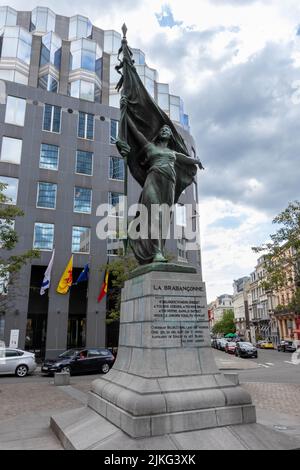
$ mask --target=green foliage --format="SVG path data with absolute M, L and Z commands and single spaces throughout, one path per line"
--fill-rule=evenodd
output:
M 120 317 L 121 295 L 121 290 L 124 286 L 125 281 L 128 280 L 129 276 L 132 271 L 138 267 L 138 263 L 132 255 L 126 255 L 126 256 L 115 259 L 107 265 L 108 264 L 103 265 L 101 268 L 102 271 L 108 270 L 110 274 L 109 278 L 110 288 L 108 291 L 109 310 L 107 316 L 107 324 L 119 321 Z
M 235 333 L 236 329 L 234 321 L 234 314 L 233 310 L 229 309 L 225 310 L 222 319 L 213 326 L 212 331 L 213 334 L 221 334 L 225 335 L 231 333 Z
M 0 278 L 7 279 L 8 284 L 12 284 L 16 278 L 17 274 L 25 264 L 35 258 L 39 258 L 39 252 L 36 250 L 31 250 L 19 255 L 7 256 L 7 252 L 12 251 L 16 246 L 18 242 L 18 237 L 17 233 L 14 229 L 14 222 L 16 218 L 24 216 L 24 212 L 15 206 L 10 205 L 11 200 L 3 192 L 7 186 L 0 182 L 0 243 L 2 251 L 2 255 L 0 258 Z
M 257 253 L 264 253 L 266 274 L 266 277 L 262 284 L 265 289 L 271 291 L 277 291 L 281 288 L 285 287 L 290 283 L 295 283 L 298 287 L 295 297 L 290 305 L 294 305 L 295 308 L 299 309 L 300 253 L 300 200 L 289 203 L 288 207 L 277 216 L 276 216 L 272 223 L 280 226 L 274 234 L 270 235 L 271 242 L 252 248 Z

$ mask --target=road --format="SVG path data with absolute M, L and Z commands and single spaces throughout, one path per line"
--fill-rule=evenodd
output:
M 300 364 L 297 365 L 292 363 L 292 353 L 287 353 L 279 352 L 276 350 L 258 350 L 258 359 L 244 359 L 246 368 L 248 362 L 257 365 L 257 368 L 251 369 L 236 370 L 239 375 L 241 383 L 247 382 L 268 383 L 275 383 L 300 384 Z M 223 357 L 229 357 L 225 352 L 214 350 L 216 357 L 222 358 Z
M 280 352 L 276 350 L 258 350 L 258 359 L 243 359 L 243 368 L 235 370 L 239 375 L 241 383 L 248 382 L 267 383 L 300 384 L 300 364 L 296 365 L 292 363 L 292 354 Z M 46 376 L 42 376 L 38 371 L 33 375 L 20 379 L 13 376 L 0 376 L 0 384 L 25 383 L 53 383 L 53 378 Z M 85 375 L 72 377 L 72 383 L 78 384 L 82 383 L 91 382 L 99 377 L 99 375 Z M 235 357 L 218 350 L 213 350 L 216 358 L 235 361 Z M 247 365 L 251 363 L 258 367 L 247 369 Z

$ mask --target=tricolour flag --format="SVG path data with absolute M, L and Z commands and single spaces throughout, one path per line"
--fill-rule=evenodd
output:
M 98 297 L 98 303 L 100 303 L 102 299 L 106 296 L 108 289 L 109 272 L 110 271 L 106 270 L 104 279 L 99 296 Z
M 40 294 L 42 297 L 45 293 L 48 288 L 49 290 L 50 285 L 52 268 L 53 267 L 55 252 L 55 250 L 53 250 L 52 256 L 48 266 L 45 272 L 43 282 L 40 290 Z
M 72 273 L 73 269 L 73 254 L 61 278 L 57 288 L 57 293 L 65 295 L 69 292 L 69 289 L 72 285 L 73 281 L 73 277 Z

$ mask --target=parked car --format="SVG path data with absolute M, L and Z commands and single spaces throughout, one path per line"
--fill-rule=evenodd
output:
M 18 349 L 6 348 L 0 348 L 0 375 L 9 375 L 13 374 L 18 377 L 22 378 L 34 372 L 37 366 L 34 354 L 24 351 Z
M 296 343 L 293 341 L 286 340 L 282 341 L 278 344 L 277 349 L 278 351 L 287 352 L 295 352 L 297 349 Z
M 274 345 L 272 341 L 268 340 L 260 340 L 262 341 L 258 341 L 258 343 L 256 345 L 257 348 L 266 349 L 274 349 Z
M 223 338 L 221 338 L 217 340 L 217 349 L 224 351 L 225 351 L 225 348 L 228 342 L 227 339 Z
M 231 354 L 235 354 L 236 347 L 237 343 L 235 342 L 227 342 L 227 344 L 225 346 L 225 352 Z
M 238 342 L 236 345 L 235 355 L 241 357 L 252 357 L 256 358 L 258 357 L 257 348 L 250 343 L 248 342 Z
M 56 372 L 67 372 L 71 374 L 78 374 L 90 372 L 94 372 L 106 374 L 114 364 L 115 358 L 113 354 L 107 349 L 101 348 L 100 349 L 94 348 L 89 349 L 72 349 L 65 352 L 60 355 L 55 359 L 46 359 L 43 364 L 41 369 L 42 373 L 50 375 L 54 374 Z

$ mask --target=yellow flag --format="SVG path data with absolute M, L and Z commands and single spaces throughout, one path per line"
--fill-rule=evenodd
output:
M 61 278 L 57 288 L 57 293 L 62 294 L 64 295 L 68 293 L 69 289 L 72 285 L 73 281 L 73 277 L 72 273 L 73 269 L 73 254 Z

